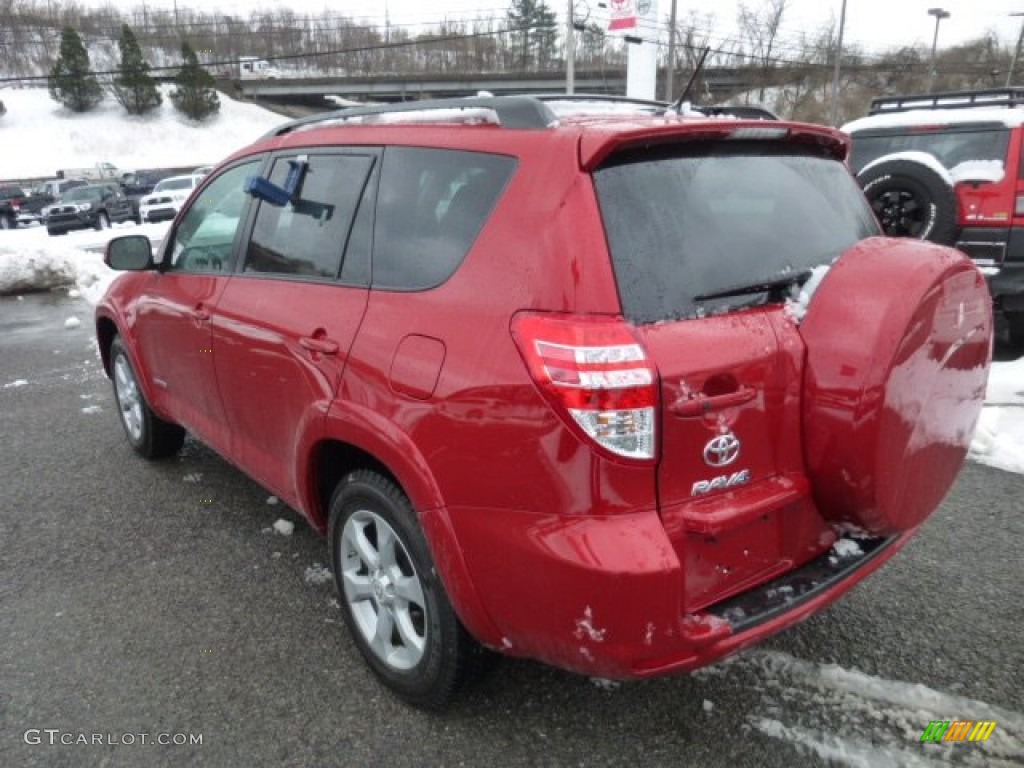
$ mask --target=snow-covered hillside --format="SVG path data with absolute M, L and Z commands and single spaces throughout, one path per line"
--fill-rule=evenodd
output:
M 0 91 L 7 112 L 0 120 L 0 179 L 26 179 L 52 177 L 58 169 L 90 166 L 100 161 L 109 161 L 122 169 L 198 166 L 215 163 L 288 119 L 255 105 L 239 102 L 220 93 L 221 106 L 219 114 L 200 124 L 188 120 L 174 109 L 168 97 L 171 87 L 165 86 L 163 105 L 148 116 L 128 116 L 121 105 L 109 96 L 91 113 L 75 114 L 59 105 L 41 88 Z

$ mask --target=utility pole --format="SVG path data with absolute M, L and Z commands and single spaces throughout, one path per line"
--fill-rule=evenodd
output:
M 834 72 L 831 93 L 831 112 L 830 121 L 833 127 L 838 127 L 839 115 L 839 91 L 844 32 L 846 16 L 846 0 L 842 0 L 838 38 L 835 53 Z
M 1021 49 L 1024 42 L 1024 22 L 1022 20 L 1021 29 L 1012 59 L 1010 65 L 1005 85 L 1008 89 L 1011 85 L 1016 63 L 1020 55 Z M 1008 14 L 1013 17 L 1024 17 L 1024 12 Z
M 929 15 L 934 16 L 936 20 L 931 55 L 931 67 L 928 92 L 931 93 L 934 91 L 934 84 L 937 73 L 936 64 L 937 42 L 939 27 L 941 21 L 951 16 L 950 12 L 938 7 L 927 10 Z
M 566 93 L 571 96 L 574 92 L 575 66 L 574 0 L 567 0 L 566 43 Z
M 671 7 L 669 27 L 668 60 L 665 91 L 665 101 L 674 102 L 674 78 L 675 56 L 675 41 L 677 18 L 677 0 L 672 0 Z

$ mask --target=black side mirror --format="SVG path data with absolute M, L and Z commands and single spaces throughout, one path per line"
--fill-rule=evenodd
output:
M 154 268 L 151 242 L 148 237 L 141 235 L 130 235 L 115 238 L 109 241 L 105 249 L 104 262 L 112 269 L 123 271 L 144 271 Z

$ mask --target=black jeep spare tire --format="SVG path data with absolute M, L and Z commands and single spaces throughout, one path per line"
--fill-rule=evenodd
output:
M 992 303 L 983 277 L 964 254 L 949 248 L 905 240 L 871 238 L 855 245 L 836 262 L 815 292 L 799 329 L 807 347 L 803 405 L 805 456 L 815 499 L 822 514 L 835 523 L 848 523 L 875 535 L 892 534 L 916 527 L 937 507 L 951 486 L 965 458 L 984 399 L 991 353 Z
M 957 201 L 954 188 L 947 179 L 925 161 L 902 156 L 876 161 L 861 171 L 857 178 L 886 235 L 893 237 L 908 237 L 949 245 L 955 242 L 958 230 Z

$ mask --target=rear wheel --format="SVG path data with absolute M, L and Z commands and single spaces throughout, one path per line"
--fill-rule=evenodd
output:
M 950 245 L 955 242 L 958 228 L 956 195 L 954 189 L 935 168 L 912 159 L 894 159 L 880 161 L 858 174 L 858 180 L 886 235 L 894 237 L 909 237 Z
M 159 459 L 175 455 L 182 447 L 186 433 L 182 427 L 163 420 L 152 411 L 146 402 L 130 361 L 119 337 L 115 337 L 111 346 L 111 365 L 114 391 L 122 423 L 128 439 L 134 450 L 147 459 Z
M 344 619 L 364 659 L 382 682 L 413 705 L 427 709 L 442 708 L 466 678 L 469 671 L 486 657 L 486 653 L 466 632 L 452 608 L 436 570 L 427 542 L 407 497 L 392 481 L 372 471 L 360 470 L 347 475 L 334 493 L 330 508 L 330 539 L 333 569 L 341 600 Z

